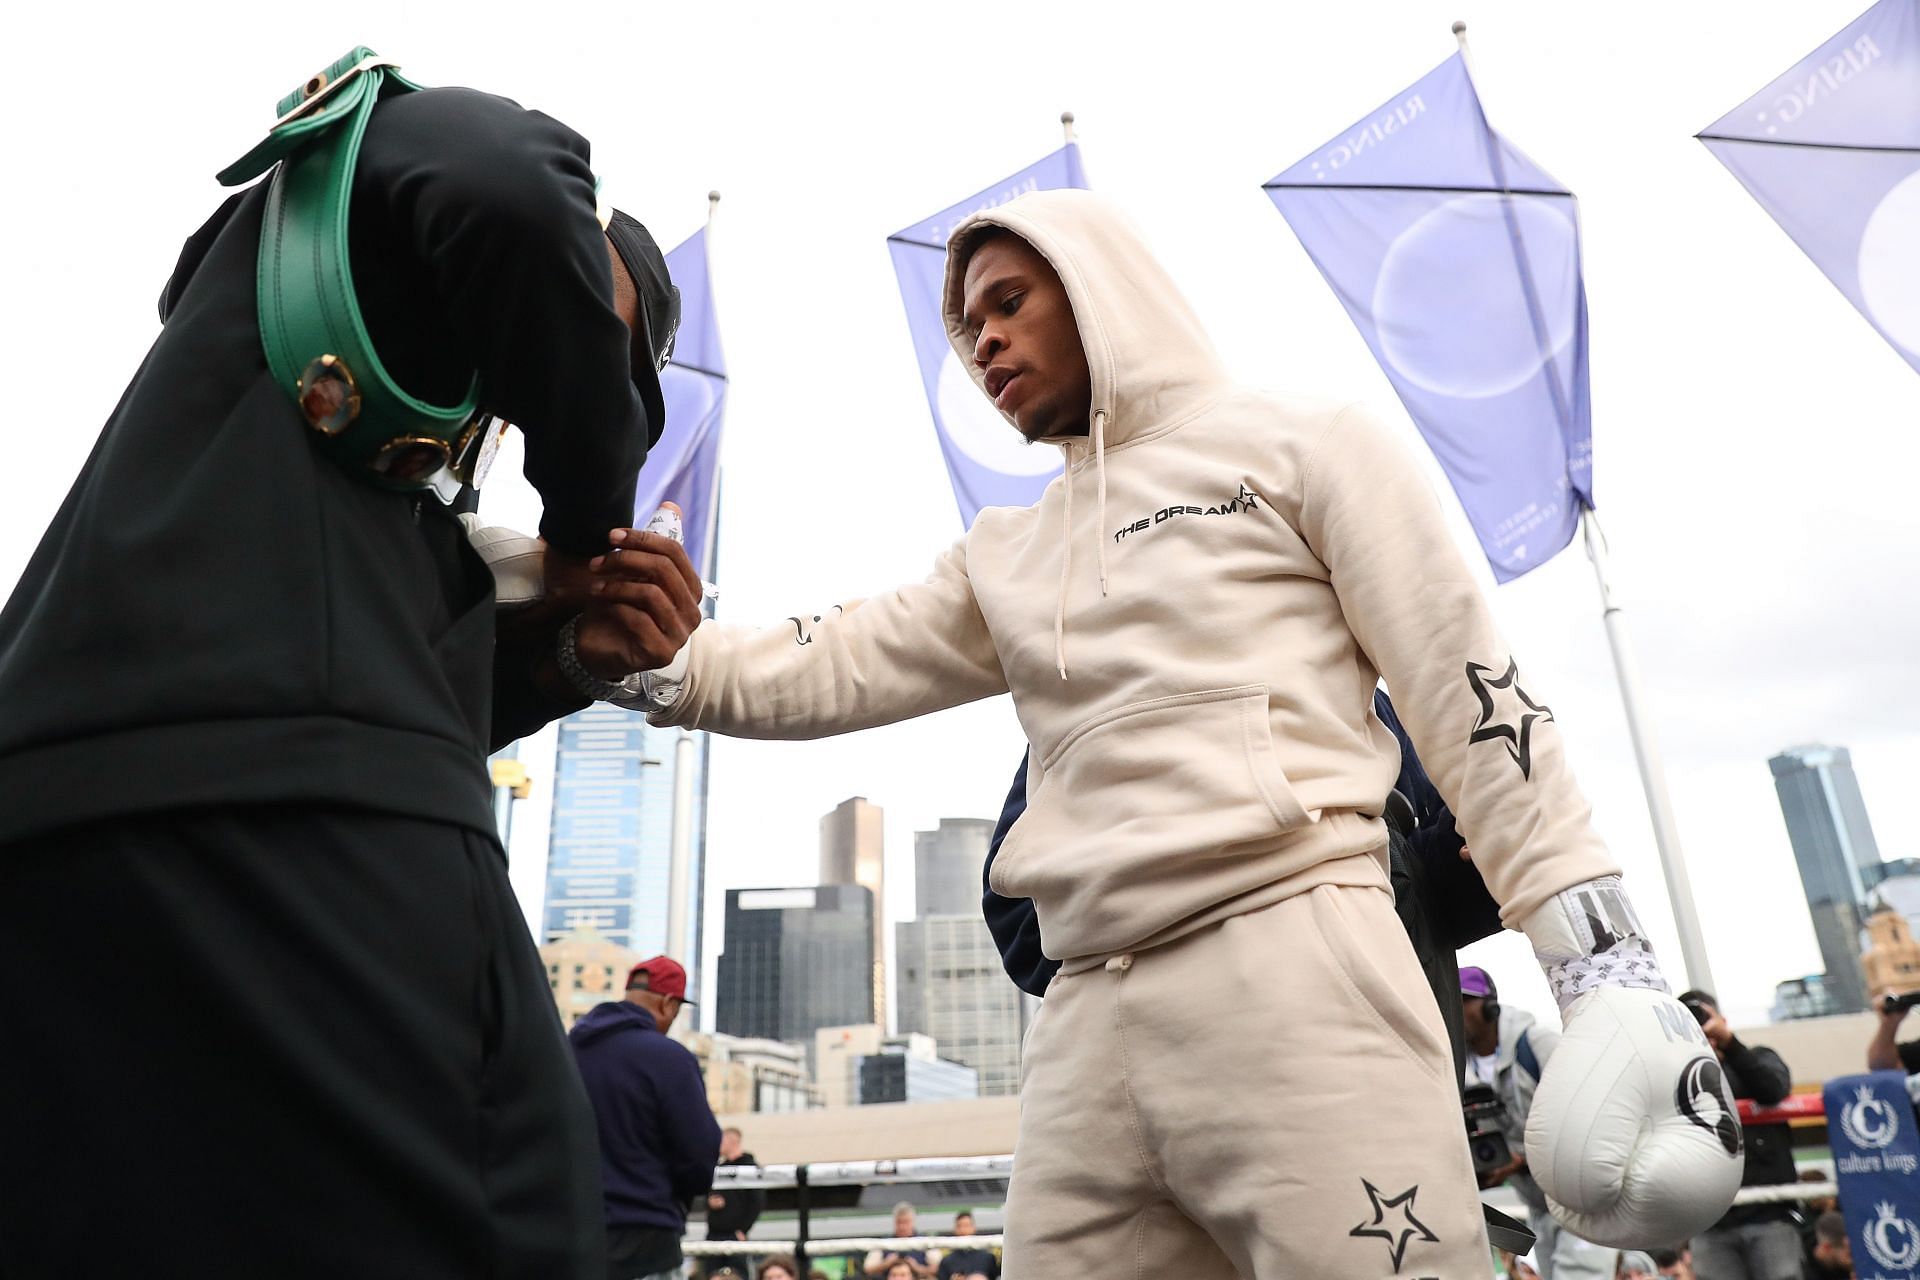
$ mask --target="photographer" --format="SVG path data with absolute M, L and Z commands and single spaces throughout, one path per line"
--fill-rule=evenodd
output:
M 1482 1190 L 1510 1181 L 1528 1208 L 1529 1225 L 1538 1239 L 1534 1253 L 1542 1280 L 1614 1280 L 1618 1252 L 1586 1241 L 1565 1230 L 1549 1213 L 1545 1195 L 1527 1169 L 1524 1144 L 1527 1121 L 1541 1072 L 1558 1041 L 1559 1033 L 1537 1025 L 1533 1014 L 1500 1004 L 1493 978 L 1482 968 L 1467 966 L 1460 969 L 1460 988 L 1467 1055 L 1465 1081 L 1472 1116 L 1475 1085 L 1491 1090 L 1492 1100 L 1470 1122 L 1470 1128 L 1490 1139 L 1503 1139 L 1509 1158 L 1498 1166 L 1482 1169 L 1481 1141 L 1475 1140 L 1475 1162 Z
M 1899 994 L 1889 991 L 1881 994 L 1873 1007 L 1880 1016 L 1876 1032 L 1867 1049 L 1866 1064 L 1868 1070 L 1901 1070 L 1911 1077 L 1920 1073 L 1920 1040 L 1896 1041 L 1896 1032 L 1916 1003 L 1920 1003 L 1920 992 Z
M 1801 1280 L 1803 1250 L 1792 1206 L 1785 1204 L 1734 1205 L 1717 1224 L 1692 1241 L 1693 1262 L 1702 1280 Z M 1772 1106 L 1788 1096 L 1792 1075 L 1774 1050 L 1745 1044 L 1735 1037 L 1721 1015 L 1716 1000 L 1707 992 L 1692 989 L 1678 997 L 1699 1023 L 1715 1053 L 1734 1097 Z M 1778 1185 L 1797 1181 L 1788 1125 L 1746 1125 L 1743 1186 Z

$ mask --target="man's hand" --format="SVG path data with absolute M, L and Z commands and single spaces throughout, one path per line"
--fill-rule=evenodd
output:
M 717 1211 L 724 1208 L 726 1202 L 724 1196 L 715 1194 L 710 1194 L 707 1198 L 707 1206 L 710 1211 Z
M 598 679 L 617 681 L 635 672 L 654 670 L 669 664 L 701 621 L 702 585 L 682 546 L 668 538 L 630 529 L 612 531 L 613 549 L 588 564 L 592 577 L 575 643 L 582 666 Z

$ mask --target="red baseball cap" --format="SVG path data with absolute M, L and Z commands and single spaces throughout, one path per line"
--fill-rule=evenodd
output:
M 656 994 L 677 998 L 690 1005 L 696 1002 L 686 999 L 687 977 L 684 968 L 677 962 L 665 956 L 657 956 L 634 965 L 627 978 L 627 984 L 630 989 L 636 977 L 645 974 L 648 980 L 647 989 Z

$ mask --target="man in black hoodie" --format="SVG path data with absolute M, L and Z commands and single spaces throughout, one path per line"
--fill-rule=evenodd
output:
M 609 1263 L 608 1280 L 663 1280 L 678 1276 L 689 1201 L 711 1190 L 722 1134 L 709 1106 L 699 1064 L 690 1050 L 666 1037 L 687 999 L 684 967 L 662 955 L 638 964 L 629 974 L 625 1000 L 597 1005 L 568 1034 L 598 1127 Z
M 581 598 L 561 588 L 632 514 L 636 474 L 661 426 L 654 344 L 637 340 L 670 297 L 663 259 L 637 223 L 602 233 L 586 140 L 553 119 L 470 89 L 433 89 L 385 98 L 372 112 L 350 194 L 352 279 L 372 339 L 396 383 L 427 403 L 454 404 L 477 373 L 482 406 L 521 426 L 528 477 L 543 498 L 551 600 L 496 639 L 493 581 L 453 512 L 428 495 L 377 488 L 330 460 L 264 357 L 255 291 L 266 183 L 235 194 L 188 242 L 161 300 L 162 329 L 0 616 L 0 997 L 7 1029 L 0 1065 L 0 1276 L 595 1277 L 602 1264 L 592 1123 L 493 828 L 486 751 L 586 703 L 559 671 L 555 641 Z M 578 625 L 579 662 L 599 679 L 618 679 L 619 619 L 589 609 Z
M 1735 1205 L 1712 1227 L 1692 1240 L 1693 1265 L 1703 1280 L 1802 1280 L 1804 1250 L 1796 1224 L 1795 1206 L 1789 1203 Z M 1791 1090 L 1791 1071 L 1773 1049 L 1745 1044 L 1732 1033 L 1711 993 L 1691 989 L 1678 998 L 1695 1016 L 1712 1047 L 1733 1097 L 1771 1106 L 1783 1100 Z M 1789 1125 L 1745 1125 L 1743 1187 L 1789 1184 L 1798 1180 Z

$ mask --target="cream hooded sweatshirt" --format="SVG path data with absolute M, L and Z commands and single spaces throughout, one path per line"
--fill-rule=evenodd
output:
M 1381 677 L 1511 928 L 1560 890 L 1618 870 L 1594 833 L 1547 704 L 1518 671 L 1422 477 L 1398 440 L 1364 407 L 1247 390 L 1228 382 L 1198 320 L 1127 222 L 1095 195 L 1070 190 L 1028 194 L 959 225 L 954 244 L 983 222 L 1007 227 L 1041 250 L 1065 282 L 1091 370 L 1089 435 L 1058 440 L 1067 468 L 1032 508 L 987 508 L 922 583 L 759 630 L 703 623 L 675 662 L 680 690 L 653 721 L 757 738 L 804 739 L 863 729 L 1009 691 L 1031 747 L 1028 807 L 993 864 L 994 890 L 1034 901 L 1047 953 L 1069 965 L 1164 941 L 1325 883 L 1386 886 L 1382 806 L 1399 769 L 1396 742 L 1370 710 Z M 961 265 L 950 256 L 944 299 L 948 330 L 965 366 L 981 379 L 960 321 Z

